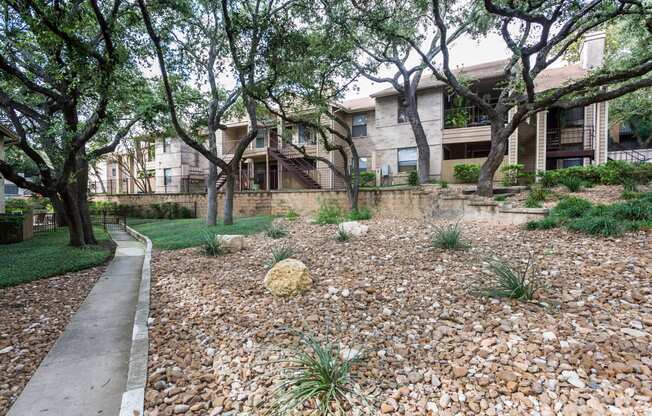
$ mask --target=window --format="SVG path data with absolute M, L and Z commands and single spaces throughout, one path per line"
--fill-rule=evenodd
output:
M 584 123 L 584 107 L 577 107 L 569 109 L 562 110 L 561 115 L 561 122 L 562 128 L 583 127 Z
M 354 114 L 352 117 L 352 137 L 367 137 L 367 114 Z
M 155 158 L 155 145 L 152 143 L 148 143 L 147 146 L 147 160 L 150 161 L 154 160 Z
M 565 168 L 573 167 L 578 166 L 583 166 L 583 159 L 579 158 L 574 158 L 570 159 L 563 159 L 562 162 L 562 167 Z
M 359 166 L 360 172 L 366 172 L 368 168 L 368 159 L 365 157 L 360 157 L 359 160 Z
M 417 168 L 417 148 L 415 147 L 408 148 L 398 149 L 398 172 L 406 172 L 415 171 Z
M 8 195 L 18 195 L 18 187 L 14 183 L 8 182 L 6 183 L 5 184 L 5 194 Z
M 163 141 L 163 152 L 166 153 L 170 151 L 172 142 L 172 138 L 168 137 L 165 137 Z
M 397 122 L 400 123 L 406 123 L 408 122 L 407 111 L 407 106 L 402 97 L 398 97 L 397 102 L 397 106 L 398 110 L 397 115 Z
M 163 174 L 164 172 L 164 186 L 168 186 L 172 184 L 172 169 L 170 168 L 165 168 Z
M 111 176 L 114 177 L 117 175 L 117 171 L 116 167 L 112 167 L 111 171 L 111 173 L 112 171 Z
M 265 130 L 261 129 L 259 129 L 257 133 L 257 135 L 255 143 L 255 147 L 258 148 L 264 148 L 265 146 Z
M 298 139 L 298 143 L 301 144 L 315 144 L 315 140 L 314 139 L 312 130 L 310 128 L 303 124 L 299 124 Z

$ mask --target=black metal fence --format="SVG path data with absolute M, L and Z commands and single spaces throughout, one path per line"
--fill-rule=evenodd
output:
M 55 230 L 61 227 L 61 226 L 57 224 L 56 218 L 56 214 L 52 213 L 45 213 L 37 212 L 33 214 L 33 232 L 36 233 L 46 232 Z

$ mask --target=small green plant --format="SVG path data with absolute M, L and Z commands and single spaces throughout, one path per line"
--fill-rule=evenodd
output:
M 432 245 L 436 248 L 451 250 L 462 250 L 468 248 L 468 244 L 462 241 L 461 234 L 461 229 L 458 222 L 440 226 L 436 229 L 432 241 Z
M 632 200 L 640 198 L 643 194 L 641 192 L 631 191 L 623 191 L 621 195 L 621 199 L 626 200 Z
M 448 182 L 443 180 L 439 182 L 441 188 L 446 189 L 444 188 L 448 188 Z
M 364 171 L 366 172 L 360 172 L 360 187 L 372 187 L 376 185 L 376 176 L 374 172 Z
M 569 191 L 573 193 L 578 192 L 582 189 L 583 181 L 579 177 L 575 176 L 569 176 L 562 178 L 559 182 L 559 183 L 565 186 Z
M 315 219 L 316 223 L 320 225 L 333 224 L 337 224 L 341 222 L 343 217 L 342 211 L 339 205 L 335 201 L 325 200 L 320 206 Z
M 270 259 L 265 263 L 265 267 L 270 268 L 274 266 L 277 263 L 283 260 L 290 258 L 294 255 L 294 250 L 288 246 L 283 245 L 278 247 L 273 248 Z
M 540 281 L 540 277 L 534 261 L 530 258 L 524 268 L 516 270 L 508 263 L 499 259 L 494 259 L 489 262 L 489 270 L 492 276 L 489 281 L 479 280 L 473 288 L 471 292 L 481 296 L 496 297 L 507 297 L 520 300 L 532 300 L 539 289 L 543 286 Z
M 614 236 L 619 236 L 623 234 L 625 230 L 623 223 L 613 218 L 605 216 L 584 216 L 573 220 L 568 223 L 568 228 L 574 231 L 578 231 L 593 235 L 600 235 L 605 237 Z
M 590 202 L 581 198 L 571 196 L 564 198 L 554 207 L 552 211 L 553 215 L 564 218 L 576 218 L 581 216 L 585 214 L 593 207 Z
M 288 233 L 286 229 L 281 225 L 276 223 L 271 223 L 267 228 L 265 232 L 268 237 L 275 239 L 286 237 Z
M 630 178 L 626 178 L 623 182 L 623 191 L 626 192 L 630 192 L 634 193 L 638 192 L 638 187 L 636 181 Z
M 281 361 L 285 364 L 281 374 L 280 381 L 276 386 L 270 408 L 265 414 L 272 416 L 283 416 L 294 414 L 295 410 L 301 407 L 315 408 L 316 412 L 309 413 L 321 416 L 344 416 L 352 413 L 357 403 L 366 406 L 368 401 L 361 393 L 354 374 L 354 366 L 362 362 L 364 358 L 362 352 L 349 353 L 332 344 L 322 344 L 314 338 L 308 335 L 300 335 L 300 346 L 290 353 L 288 358 Z
M 369 209 L 365 207 L 356 210 L 352 210 L 349 214 L 349 219 L 355 221 L 363 220 L 367 220 L 371 219 L 372 215 Z
M 419 177 L 417 171 L 410 171 L 408 175 L 408 184 L 411 186 L 418 186 L 419 184 Z
M 477 164 L 458 164 L 454 166 L 454 177 L 462 183 L 476 183 L 478 180 L 480 172 L 480 166 Z
M 523 169 L 524 169 L 524 165 L 520 164 L 508 164 L 503 166 L 500 170 L 503 174 L 502 185 L 505 186 L 513 186 L 518 184 L 519 178 L 521 178 Z
M 285 216 L 287 220 L 292 221 L 293 221 L 299 218 L 299 214 L 295 211 L 293 209 L 289 209 Z
M 496 195 L 494 198 L 495 201 L 500 202 L 506 201 L 507 197 L 504 195 Z
M 554 228 L 558 226 L 558 222 L 556 218 L 552 216 L 548 216 L 540 220 L 535 221 L 531 221 L 526 224 L 526 230 L 544 230 Z
M 351 239 L 351 235 L 347 232 L 342 229 L 338 229 L 335 239 L 336 241 L 341 242 L 345 242 Z
M 217 234 L 205 231 L 202 236 L 202 247 L 205 255 L 210 256 L 217 256 L 225 254 L 226 251 L 222 242 L 218 237 L 217 239 Z

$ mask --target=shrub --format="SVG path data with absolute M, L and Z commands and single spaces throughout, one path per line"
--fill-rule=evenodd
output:
M 571 192 L 577 192 L 581 190 L 583 182 L 579 177 L 575 176 L 566 176 L 568 177 L 563 177 L 559 182 L 563 185 Z
M 552 210 L 552 214 L 558 217 L 565 218 L 577 218 L 583 215 L 589 211 L 593 207 L 591 203 L 584 199 L 570 196 L 562 199 Z
M 508 164 L 503 166 L 500 170 L 503 174 L 502 184 L 505 186 L 513 186 L 518 184 L 518 180 L 522 177 L 522 170 L 524 169 L 524 165 L 520 164 Z
M 320 206 L 315 219 L 316 223 L 320 225 L 333 224 L 337 224 L 342 221 L 343 216 L 342 211 L 339 205 L 334 201 L 327 200 L 322 202 Z
M 408 175 L 408 184 L 411 186 L 418 186 L 419 184 L 419 177 L 417 171 L 410 171 Z
M 556 218 L 552 216 L 549 216 L 537 221 L 531 221 L 526 224 L 526 229 L 531 230 L 535 230 L 539 229 L 543 230 L 557 227 L 558 223 Z
M 441 226 L 436 229 L 432 241 L 432 245 L 437 248 L 451 250 L 460 250 L 465 249 L 469 246 L 461 240 L 461 229 L 458 222 Z
M 549 194 L 548 190 L 540 186 L 532 186 L 529 191 L 528 196 L 525 202 L 525 206 L 528 208 L 538 208 L 542 207 L 542 204 L 545 200 Z
M 293 221 L 299 218 L 299 214 L 295 211 L 293 209 L 289 209 L 287 213 L 286 214 L 286 219 L 292 221 Z
M 605 164 L 598 165 L 580 166 L 537 173 L 544 187 L 551 187 L 560 184 L 564 178 L 573 177 L 580 179 L 586 187 L 598 184 L 611 185 L 624 184 L 628 182 L 632 182 L 636 184 L 644 184 L 652 181 L 652 164 L 635 164 L 623 161 L 609 161 Z
M 489 264 L 489 270 L 492 276 L 489 281 L 478 281 L 471 291 L 478 295 L 492 297 L 507 297 L 520 300 L 532 300 L 537 292 L 542 286 L 539 280 L 538 272 L 531 258 L 522 270 L 514 270 L 507 262 L 500 260 L 492 260 Z
M 476 164 L 458 164 L 454 166 L 454 177 L 459 181 L 463 183 L 476 183 L 478 180 L 480 172 L 480 166 Z
M 443 188 L 448 188 L 448 183 L 449 182 L 441 180 L 443 181 L 440 181 L 440 187 Z
M 362 208 L 357 210 L 352 210 L 349 214 L 349 219 L 355 221 L 363 220 L 367 220 L 371 219 L 372 215 L 369 209 L 365 207 Z
M 619 220 L 632 221 L 639 221 L 652 220 L 652 204 L 641 199 L 637 199 L 623 203 L 618 203 L 611 205 L 608 209 L 610 212 L 612 217 Z
M 524 204 L 526 208 L 542 208 L 542 206 L 543 206 L 541 201 L 533 197 L 532 194 L 529 194 Z
M 613 218 L 605 216 L 584 216 L 572 220 L 568 224 L 568 228 L 574 231 L 580 231 L 591 235 L 612 236 L 618 236 L 624 233 L 625 228 L 623 223 Z
M 272 267 L 277 263 L 283 260 L 290 258 L 294 255 L 294 251 L 291 247 L 283 245 L 272 249 L 271 258 L 264 264 L 268 269 Z
M 335 240 L 339 242 L 345 242 L 351 239 L 351 235 L 347 232 L 339 228 L 335 237 Z
M 494 198 L 495 201 L 500 202 L 506 201 L 507 197 L 504 195 L 496 195 Z
M 204 253 L 208 256 L 217 256 L 225 254 L 225 249 L 222 243 L 222 241 L 216 238 L 217 236 L 216 234 L 205 231 L 202 236 L 202 246 Z
M 367 400 L 360 392 L 353 374 L 353 366 L 364 359 L 362 353 L 350 354 L 344 354 L 336 345 L 328 344 L 323 345 L 311 336 L 301 334 L 300 341 L 300 347 L 290 353 L 288 358 L 282 361 L 285 365 L 279 381 L 275 388 L 269 414 L 276 416 L 283 416 L 294 414 L 297 409 L 310 405 L 316 407 L 317 411 L 310 413 L 322 416 L 352 414 L 357 402 L 367 406 Z
M 29 212 L 33 210 L 33 204 L 29 200 L 20 198 L 10 198 L 6 200 L 5 207 L 7 213 L 12 213 Z
M 376 176 L 374 172 L 365 171 L 360 173 L 360 187 L 372 187 L 376 185 Z
M 266 235 L 271 238 L 276 239 L 284 237 L 287 235 L 287 230 L 282 226 L 278 224 L 274 223 L 271 223 L 267 228 L 265 232 Z
M 621 199 L 627 200 L 631 200 L 640 198 L 643 194 L 641 192 L 623 191 L 623 193 L 621 195 Z

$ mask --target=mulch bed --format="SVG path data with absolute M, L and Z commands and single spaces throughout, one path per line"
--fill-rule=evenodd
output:
M 375 409 L 387 414 L 413 415 L 502 414 L 643 414 L 652 404 L 652 233 L 642 231 L 614 239 L 596 238 L 563 230 L 527 231 L 515 226 L 499 226 L 478 222 L 462 224 L 463 235 L 471 249 L 451 252 L 432 248 L 430 242 L 436 223 L 412 220 L 374 219 L 368 222 L 369 234 L 340 244 L 334 240 L 336 226 L 318 226 L 301 219 L 287 224 L 289 236 L 276 241 L 262 235 L 250 236 L 251 246 L 247 251 L 218 257 L 204 257 L 198 248 L 155 253 L 153 271 L 149 374 L 146 402 L 147 415 L 262 415 L 261 403 L 265 402 L 278 379 L 278 354 L 296 345 L 296 330 L 367 352 L 365 364 L 355 369 L 361 385 L 369 396 Z M 468 293 L 471 283 L 487 280 L 486 259 L 495 255 L 519 267 L 532 257 L 545 288 L 538 293 L 536 302 L 483 298 Z M 291 299 L 274 298 L 264 287 L 265 265 L 272 247 L 288 243 L 309 269 L 315 284 L 306 293 Z
M 0 364 L 0 416 L 5 415 L 22 390 L 65 328 L 71 317 L 84 300 L 106 267 L 100 266 L 94 268 L 27 283 L 12 287 L 0 289 Z

